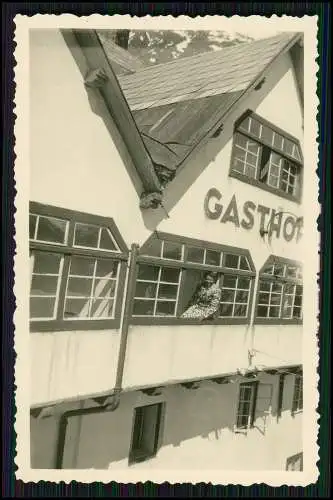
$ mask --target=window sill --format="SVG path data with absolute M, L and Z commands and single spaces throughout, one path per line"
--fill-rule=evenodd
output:
M 255 318 L 254 323 L 256 325 L 302 325 L 303 323 L 304 322 L 300 319 L 288 319 L 268 318 Z
M 199 326 L 206 325 L 204 326 L 211 325 L 209 326 L 218 325 L 249 325 L 249 318 L 221 318 L 210 320 L 187 319 L 183 318 L 169 317 L 146 317 L 132 317 L 131 321 L 131 325 L 178 325 L 176 326 L 195 325 Z
M 38 321 L 30 321 L 30 333 L 48 332 L 67 331 L 108 330 L 118 330 L 120 325 L 120 321 L 117 317 L 117 319 L 99 320 L 76 320 L 78 321 L 70 320 L 66 321 L 62 320 Z
M 134 452 L 130 455 L 129 460 L 128 462 L 129 466 L 144 462 L 154 458 L 157 455 L 154 453 L 149 453 L 142 451 L 143 452 L 137 451 L 139 452 Z
M 303 413 L 303 409 L 299 409 L 291 412 L 291 416 L 294 418 L 298 415 Z
M 259 188 L 277 196 L 299 204 L 300 204 L 301 200 L 301 196 L 294 196 L 272 187 L 255 179 L 246 176 L 240 173 L 230 170 L 229 176 L 251 185 Z

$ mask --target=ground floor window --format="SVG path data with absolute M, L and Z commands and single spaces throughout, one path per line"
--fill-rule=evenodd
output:
M 303 408 L 303 379 L 302 375 L 295 375 L 294 389 L 292 407 L 292 413 L 300 412 Z
M 254 419 L 255 405 L 257 390 L 258 382 L 248 382 L 240 384 L 240 388 L 238 406 L 237 414 L 236 419 L 236 428 L 240 430 L 247 430 L 253 426 Z
M 141 462 L 153 457 L 157 453 L 159 439 L 160 435 L 162 410 L 163 404 L 159 403 L 157 404 L 149 405 L 136 408 L 134 412 L 134 417 L 132 439 L 129 456 L 129 462 L 132 463 Z
M 286 464 L 286 470 L 289 471 L 303 471 L 303 453 L 299 453 L 297 454 L 292 456 L 287 459 Z

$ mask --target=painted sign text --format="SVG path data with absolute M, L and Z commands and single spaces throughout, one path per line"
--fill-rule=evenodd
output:
M 219 219 L 221 223 L 232 223 L 238 228 L 249 230 L 254 229 L 256 214 L 260 217 L 259 230 L 261 235 L 268 234 L 269 237 L 275 236 L 277 238 L 283 237 L 288 242 L 294 240 L 299 241 L 302 235 L 303 222 L 303 218 L 280 210 L 273 209 L 264 205 L 256 204 L 252 201 L 245 201 L 241 207 L 238 204 L 234 194 L 227 205 L 221 205 L 222 195 L 220 191 L 215 188 L 211 188 L 207 193 L 204 202 L 204 209 L 208 218 L 213 219 Z

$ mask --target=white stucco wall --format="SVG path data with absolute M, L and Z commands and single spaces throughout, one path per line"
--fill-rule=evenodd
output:
M 81 72 L 87 72 L 82 61 L 80 70 L 59 30 L 31 30 L 30 39 L 30 164 L 30 199 L 38 202 L 107 217 L 113 217 L 123 237 L 128 245 L 136 241 L 140 242 L 149 235 L 140 216 L 138 197 L 125 166 L 129 159 L 115 126 L 111 121 L 104 104 L 98 93 L 87 92 Z
M 270 73 L 266 89 L 259 100 L 256 92 L 252 93 L 246 102 L 242 104 L 242 109 L 237 108 L 226 124 L 219 139 L 211 139 L 199 153 L 193 164 L 186 165 L 179 181 L 183 180 L 182 176 L 186 177 L 189 170 L 207 164 L 206 168 L 169 213 L 170 218 L 165 218 L 158 226 L 158 230 L 166 232 L 223 244 L 250 249 L 257 271 L 262 266 L 269 255 L 274 254 L 302 261 L 302 240 L 298 243 L 294 240 L 290 242 L 286 242 L 281 234 L 280 238 L 273 238 L 271 242 L 259 236 L 260 214 L 255 212 L 255 226 L 251 229 L 237 228 L 232 222 L 222 223 L 218 220 L 209 219 L 206 215 L 204 209 L 204 200 L 209 189 L 214 187 L 219 190 L 222 195 L 221 204 L 226 209 L 233 195 L 235 194 L 241 220 L 243 216 L 242 208 L 245 201 L 250 200 L 257 206 L 261 204 L 277 211 L 290 212 L 300 217 L 303 213 L 302 205 L 229 176 L 233 138 L 232 131 L 235 122 L 246 109 L 250 109 L 263 118 L 302 141 L 303 132 L 302 127 L 302 115 L 289 56 L 287 54 Z M 210 204 L 213 211 L 215 199 Z
M 131 161 L 101 99 L 84 88 L 82 73 L 86 70 L 84 59 L 78 65 L 59 31 L 55 30 L 33 30 L 30 39 L 30 200 L 107 217 L 113 217 L 128 246 L 133 242 L 143 243 L 150 234 L 151 225 L 139 209 L 138 196 L 128 172 Z M 272 327 L 270 334 L 264 326 L 254 331 L 246 325 L 199 327 L 130 326 L 124 377 L 125 388 L 233 371 L 247 363 L 247 349 L 256 345 L 256 331 L 262 350 L 274 351 L 277 359 L 270 361 L 269 355 L 262 363 L 266 365 L 284 364 L 285 350 L 296 365 L 301 362 L 301 327 Z M 169 212 L 170 218 L 162 221 L 156 228 L 166 232 L 249 249 L 258 271 L 270 253 L 301 260 L 301 243 L 287 243 L 281 238 L 270 243 L 259 238 L 258 215 L 253 230 L 238 229 L 231 224 L 208 219 L 203 211 L 203 202 L 208 189 L 215 186 L 222 194 L 221 204 L 225 207 L 235 192 L 239 208 L 248 200 L 276 209 L 281 209 L 301 214 L 301 206 L 229 177 L 233 122 L 243 110 L 238 110 L 226 126 L 221 138 L 208 143 L 198 154 L 193 169 L 208 166 Z M 31 349 L 32 405 L 110 390 L 114 387 L 117 354 L 119 346 L 119 331 L 31 332 Z M 289 59 L 287 55 L 267 77 L 267 86 L 253 96 L 244 104 L 245 108 L 253 107 L 258 114 L 298 137 L 302 137 L 301 114 Z M 178 180 L 182 183 L 182 172 Z
M 215 187 L 222 195 L 222 200 L 212 199 L 210 206 L 212 211 L 216 202 L 220 203 L 225 211 L 234 194 L 236 198 L 240 221 L 243 217 L 242 206 L 250 199 L 256 206 L 261 205 L 280 211 L 290 212 L 299 217 L 303 214 L 302 205 L 243 182 L 229 176 L 232 146 L 232 130 L 235 122 L 246 109 L 251 109 L 264 119 L 285 130 L 296 138 L 302 141 L 302 115 L 290 59 L 287 54 L 267 76 L 267 87 L 261 90 L 262 96 L 254 92 L 240 108 L 236 110 L 224 128 L 221 138 L 210 140 L 191 163 L 180 173 L 179 182 L 187 183 L 191 171 L 198 169 L 202 172 L 170 211 L 168 219 L 164 218 L 156 228 L 161 231 L 206 241 L 248 249 L 251 254 L 257 273 L 271 254 L 303 262 L 303 240 L 286 242 L 281 231 L 280 238 L 267 239 L 260 236 L 260 214 L 255 212 L 253 229 L 246 229 L 235 226 L 232 222 L 222 223 L 219 219 L 213 220 L 208 218 L 204 210 L 204 199 L 210 188 Z M 302 326 L 292 325 L 254 325 L 252 330 L 248 325 L 230 325 L 208 326 L 191 325 L 187 326 L 131 326 L 129 335 L 123 384 L 127 388 L 173 380 L 231 372 L 248 366 L 248 348 L 260 351 L 253 360 L 253 364 L 268 366 L 302 363 Z M 149 214 L 146 219 L 151 223 L 157 215 Z
M 260 417 L 256 419 L 254 427 L 246 433 L 235 433 L 234 425 L 236 421 L 239 387 L 238 383 L 223 385 L 218 385 L 212 382 L 205 382 L 198 390 L 188 390 L 180 386 L 171 386 L 164 389 L 161 396 L 149 397 L 140 392 L 131 392 L 122 394 L 120 405 L 116 411 L 69 418 L 62 467 L 67 468 L 123 469 L 128 467 L 128 457 L 131 440 L 134 411 L 135 407 L 161 402 L 165 402 L 165 413 L 162 421 L 160 447 L 156 456 L 148 461 L 129 466 L 141 469 L 163 469 L 184 468 L 199 469 L 270 470 L 284 470 L 287 458 L 302 451 L 302 414 L 291 415 L 291 408 L 294 379 L 293 375 L 286 376 L 281 418 L 277 420 L 276 414 L 278 391 L 278 376 L 260 375 L 260 383 L 273 384 L 272 401 L 265 425 Z M 56 443 L 56 432 L 57 420 L 48 418 L 49 423 L 35 422 L 32 433 L 32 468 L 49 467 L 54 457 L 51 451 Z M 53 432 L 49 431 L 53 422 Z

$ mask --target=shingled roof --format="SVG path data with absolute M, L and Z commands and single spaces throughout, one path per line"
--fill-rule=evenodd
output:
M 301 35 L 296 33 L 284 33 L 277 36 L 248 43 L 242 43 L 216 51 L 179 59 L 175 61 L 145 68 L 132 75 L 120 75 L 118 79 L 144 143 L 151 157 L 161 183 L 165 186 L 176 174 L 179 166 L 189 154 L 232 107 L 240 97 L 259 77 L 283 50 L 294 45 Z
M 296 33 L 284 33 L 277 36 L 248 43 L 243 43 L 211 52 L 204 53 L 196 56 L 182 58 L 168 63 L 147 67 L 138 71 L 133 75 L 119 76 L 119 82 L 132 111 L 161 106 L 181 101 L 199 99 L 206 97 L 241 91 L 245 89 L 253 80 L 280 52 L 294 37 Z
M 97 34 L 102 45 L 106 55 L 114 71 L 118 76 L 121 75 L 133 74 L 135 72 L 144 68 L 143 62 L 131 54 L 129 51 L 124 49 L 105 36 L 105 30 L 97 30 Z

